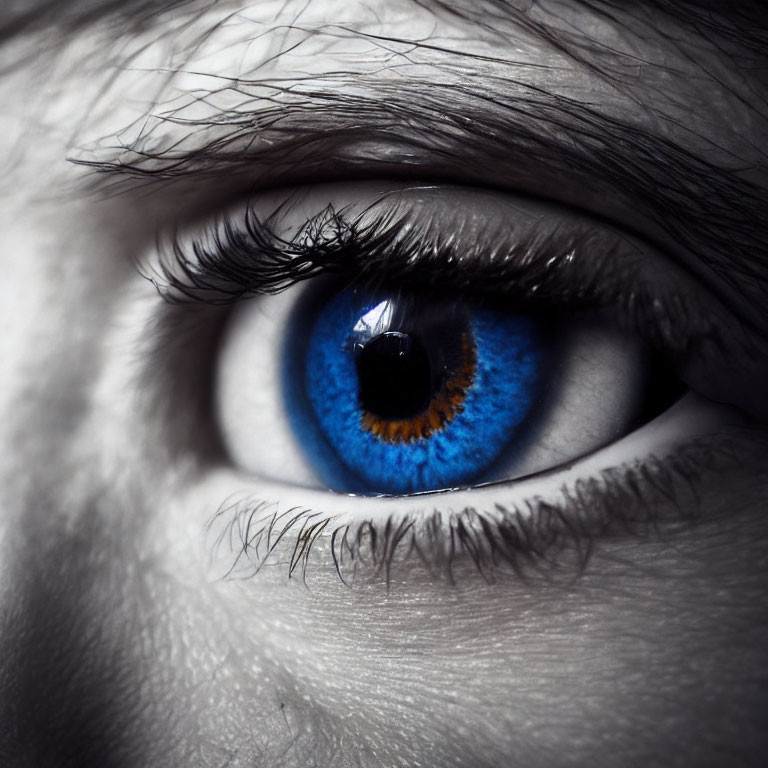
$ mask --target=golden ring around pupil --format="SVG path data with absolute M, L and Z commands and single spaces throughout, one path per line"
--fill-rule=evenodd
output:
M 458 369 L 452 373 L 432 399 L 424 411 L 410 418 L 404 419 L 385 419 L 366 410 L 362 412 L 361 420 L 363 429 L 385 442 L 393 444 L 410 443 L 419 440 L 424 440 L 446 428 L 463 408 L 466 395 L 472 384 L 475 376 L 477 359 L 474 342 L 469 333 L 462 333 L 461 338 L 462 362 Z

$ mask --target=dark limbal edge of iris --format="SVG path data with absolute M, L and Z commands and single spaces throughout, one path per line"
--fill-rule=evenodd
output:
M 448 300 L 419 291 L 348 288 L 319 296 L 308 308 L 296 359 L 301 388 L 285 388 L 298 396 L 289 410 L 300 440 L 330 488 L 359 493 L 412 493 L 471 482 L 488 471 L 515 435 L 521 435 L 534 404 L 545 353 L 539 326 L 532 318 L 481 308 L 461 300 Z

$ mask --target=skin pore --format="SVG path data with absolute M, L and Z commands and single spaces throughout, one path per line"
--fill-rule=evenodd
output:
M 750 3 L 728 17 L 714 15 L 701 4 L 491 0 L 484 2 L 229 0 L 222 2 L 83 4 L 7 13 L 0 51 L 1 136 L 0 429 L 0 764 L 12 766 L 454 766 L 465 768 L 576 766 L 760 766 L 766 759 L 768 608 L 766 413 L 766 148 L 765 16 Z M 336 495 L 261 477 L 229 462 L 215 411 L 217 354 L 226 344 L 231 307 L 166 303 L 147 277 L 163 263 L 162 238 L 192 232 L 213 218 L 306 186 L 344 195 L 370 195 L 397 184 L 449 185 L 460 209 L 469 187 L 567 209 L 644 241 L 659 263 L 638 273 L 636 287 L 664 276 L 710 320 L 673 352 L 675 372 L 696 395 L 691 411 L 543 476 L 421 499 L 369 499 Z M 238 554 L 237 499 L 271 514 L 304 508 L 350 521 L 473 509 L 560 509 L 579 481 L 652 456 L 677 472 L 651 491 L 630 491 L 621 512 L 537 562 L 481 574 L 470 556 L 455 557 L 449 577 L 400 552 L 389 575 L 364 573 L 347 586 L 339 579 L 327 535 L 307 555 L 307 579 L 287 575 L 297 531 L 262 565 L 259 554 L 232 572 Z M 688 464 L 691 439 L 706 447 Z

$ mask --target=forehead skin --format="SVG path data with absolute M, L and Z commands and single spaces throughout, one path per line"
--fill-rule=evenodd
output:
M 466 107 L 539 89 L 647 128 L 764 188 L 765 121 L 758 61 L 746 69 L 749 54 L 707 39 L 651 10 L 602 11 L 572 2 L 520 3 L 519 13 L 491 16 L 498 4 L 478 4 L 463 17 L 444 8 L 394 0 L 386 3 L 312 2 L 217 3 L 158 16 L 152 26 L 123 37 L 106 18 L 62 45 L 52 29 L 6 43 L 0 119 L 3 167 L 0 189 L 1 333 L 0 448 L 0 757 L 15 766 L 445 766 L 720 765 L 732 755 L 740 765 L 761 765 L 765 756 L 766 538 L 763 430 L 756 427 L 741 437 L 751 461 L 707 481 L 685 504 L 700 508 L 702 523 L 660 536 L 599 542 L 582 577 L 486 584 L 468 569 L 453 586 L 405 572 L 389 589 L 381 582 L 344 589 L 330 568 L 320 569 L 308 588 L 274 568 L 242 583 L 212 577 L 204 528 L 217 504 L 206 485 L 213 470 L 197 452 L 177 445 L 199 440 L 193 396 L 172 377 L 149 369 L 158 362 L 156 335 L 174 336 L 151 288 L 137 276 L 131 262 L 151 247 L 158 229 L 221 204 L 222 180 L 187 177 L 162 184 L 103 186 L 81 161 L 109 164 L 113 181 L 127 168 L 166 169 L 169 157 L 233 135 L 239 116 L 281 107 L 311 113 L 328 93 L 360 98 L 367 107 L 383 95 L 453 86 Z M 653 229 L 652 217 L 595 183 L 584 204 L 604 216 Z M 334 149 L 340 162 L 366 163 L 392 150 L 375 135 L 358 134 L 355 142 Z M 269 178 L 271 152 L 281 149 L 278 136 L 263 132 L 250 179 Z M 490 186 L 514 186 L 515 165 L 501 160 L 479 172 Z M 522 171 L 534 194 L 548 191 L 550 172 Z M 430 164 L 429 141 L 408 152 L 408 162 Z M 172 399 L 174 414 L 158 419 L 151 403 Z M 572 179 L 557 190 L 567 203 L 581 187 Z M 159 359 L 183 366 L 184 354 Z
M 370 99 L 425 83 L 448 88 L 470 100 L 484 98 L 490 110 L 495 99 L 509 101 L 536 93 L 595 106 L 600 114 L 657 130 L 685 147 L 704 153 L 717 165 L 764 174 L 762 140 L 767 136 L 764 112 L 756 102 L 761 72 L 734 65 L 738 54 L 721 41 L 692 34 L 689 28 L 649 8 L 598 14 L 579 3 L 551 0 L 530 5 L 501 4 L 505 12 L 493 15 L 494 26 L 486 26 L 492 4 L 477 7 L 471 17 L 407 0 L 390 0 L 385 4 L 279 1 L 254 4 L 218 3 L 187 11 L 159 15 L 149 29 L 122 37 L 106 23 L 80 35 L 77 43 L 43 56 L 36 67 L 30 63 L 18 79 L 34 82 L 48 118 L 46 129 L 62 128 L 58 136 L 69 156 L 91 161 L 118 158 L 124 163 L 141 162 L 129 149 L 156 155 L 200 145 L 231 132 L 231 122 L 256 112 L 302 104 L 320 107 L 322 95 L 341 94 Z M 8 47 L 8 58 L 21 56 L 41 43 L 38 38 Z M 76 103 L 70 99 L 73 86 L 81 93 Z

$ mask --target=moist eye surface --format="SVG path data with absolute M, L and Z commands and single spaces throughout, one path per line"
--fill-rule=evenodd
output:
M 482 477 L 523 427 L 534 406 L 547 350 L 545 336 L 533 318 L 474 307 L 463 301 L 442 301 L 406 291 L 381 293 L 347 288 L 330 297 L 305 319 L 293 337 L 306 339 L 286 373 L 285 394 L 293 428 L 300 434 L 312 460 L 331 488 L 366 493 L 399 493 L 425 491 L 467 483 Z
M 237 212 L 221 219 L 175 252 L 180 271 L 214 302 L 241 298 L 225 325 L 214 380 L 215 413 L 228 461 L 248 475 L 299 487 L 365 495 L 416 493 L 515 480 L 558 468 L 618 440 L 655 417 L 673 402 L 676 378 L 636 327 L 636 309 L 664 294 L 665 272 L 642 288 L 631 311 L 612 297 L 629 291 L 640 268 L 659 263 L 657 256 L 613 229 L 566 212 L 470 191 L 419 186 L 380 194 L 380 189 L 343 185 L 341 189 L 311 189 L 307 198 L 280 193 L 285 209 L 271 199 Z M 596 291 L 579 288 L 597 282 L 606 287 Z M 652 396 L 660 384 L 664 397 Z

